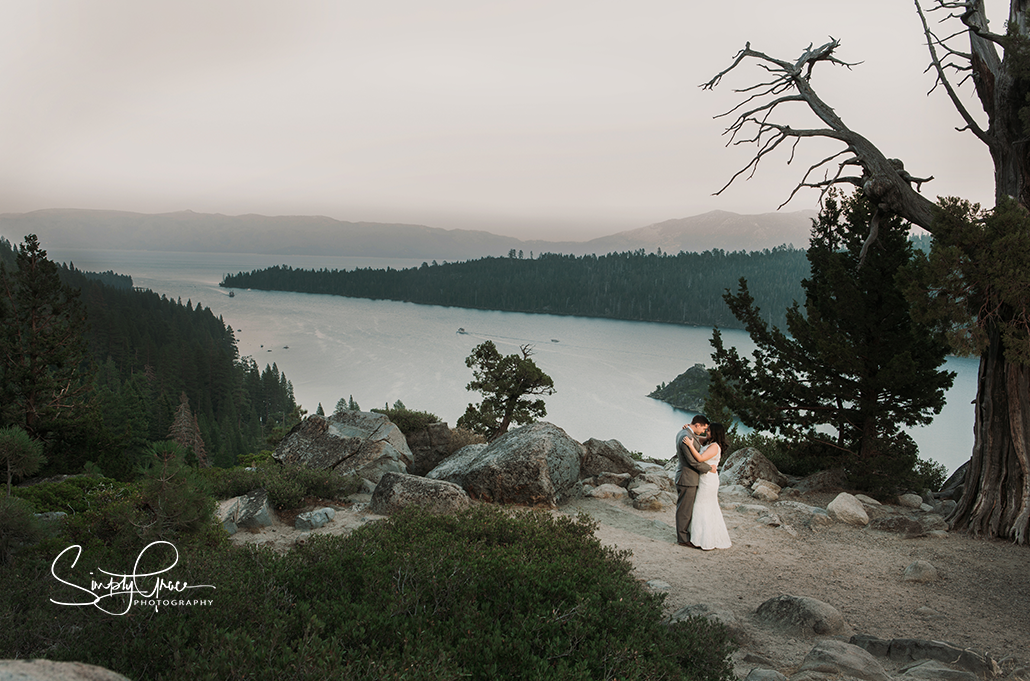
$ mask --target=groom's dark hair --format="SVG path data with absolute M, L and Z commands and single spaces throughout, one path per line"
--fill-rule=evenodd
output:
M 708 419 L 703 415 L 698 414 L 692 419 L 691 424 L 709 425 Z

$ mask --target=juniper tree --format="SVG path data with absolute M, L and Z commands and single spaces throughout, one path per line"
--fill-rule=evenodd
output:
M 469 404 L 464 415 L 459 418 L 456 425 L 481 435 L 492 441 L 504 434 L 512 423 L 519 424 L 529 423 L 547 414 L 543 398 L 532 400 L 526 396 L 554 394 L 553 380 L 530 359 L 532 348 L 528 345 L 520 346 L 520 353 L 502 356 L 492 341 L 488 340 L 476 347 L 466 359 L 466 365 L 473 370 L 473 381 L 466 385 L 467 390 L 481 392 L 485 397 L 478 406 Z

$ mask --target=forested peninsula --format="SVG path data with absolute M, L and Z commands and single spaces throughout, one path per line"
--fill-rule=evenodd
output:
M 582 256 L 545 253 L 527 258 L 521 253 L 452 263 L 423 263 L 420 267 L 405 269 L 305 270 L 283 265 L 226 276 L 220 285 L 227 288 L 288 291 L 490 310 L 564 315 L 735 328 L 743 328 L 722 299 L 727 289 L 735 289 L 739 278 L 746 278 L 769 323 L 783 327 L 785 309 L 803 297 L 800 281 L 810 273 L 804 250 L 781 246 L 770 250 L 729 252 L 718 249 L 697 253 L 646 253 L 642 251 Z

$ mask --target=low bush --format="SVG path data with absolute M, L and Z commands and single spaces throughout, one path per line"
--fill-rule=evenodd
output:
M 440 418 L 434 414 L 427 412 L 411 410 L 405 408 L 379 409 L 373 408 L 372 412 L 383 414 L 406 435 L 423 430 L 431 424 L 441 422 Z
M 62 511 L 66 513 L 74 513 L 86 511 L 90 508 L 94 496 L 104 490 L 127 487 L 129 483 L 124 483 L 105 477 L 91 475 L 70 477 L 60 482 L 49 482 L 13 488 L 13 494 L 31 503 L 37 513 Z
M 16 549 L 24 545 L 33 543 L 39 539 L 41 535 L 40 527 L 34 518 L 33 508 L 29 502 L 14 496 L 0 496 L 0 566 L 8 563 Z
M 187 452 L 173 441 L 151 445 L 157 461 L 147 472 L 139 484 L 140 488 L 141 508 L 146 514 L 146 524 L 139 528 L 139 537 L 152 540 L 168 540 L 178 535 L 195 533 L 210 523 L 215 505 L 206 480 L 198 474 L 197 469 L 184 463 Z
M 880 455 L 871 461 L 851 461 L 846 464 L 849 485 L 880 499 L 894 499 L 899 492 L 914 491 L 920 494 L 926 491 L 935 491 L 940 489 L 946 478 L 946 468 L 941 464 L 919 458 L 917 444 L 906 433 L 900 433 L 890 440 L 886 440 L 880 443 Z
M 333 471 L 317 470 L 303 466 L 281 465 L 273 461 L 261 464 L 253 469 L 243 468 L 221 469 L 211 468 L 201 471 L 207 480 L 216 499 L 226 499 L 242 495 L 258 488 L 263 488 L 268 492 L 270 503 L 278 509 L 292 509 L 302 506 L 306 498 L 333 499 L 350 495 L 361 488 L 361 479 L 356 476 L 345 476 Z
M 759 450 L 782 474 L 799 477 L 805 477 L 821 471 L 833 469 L 839 466 L 839 452 L 817 442 L 806 441 L 792 442 L 785 439 L 756 432 L 752 432 L 739 437 L 742 446 L 753 447 Z
M 102 665 L 135 679 L 323 679 L 327 678 L 366 679 L 676 679 L 727 681 L 733 678 L 728 658 L 732 646 L 723 627 L 700 618 L 669 625 L 662 621 L 663 596 L 651 593 L 633 577 L 626 553 L 599 544 L 591 522 L 531 511 L 514 512 L 481 505 L 453 516 L 436 516 L 414 509 L 363 527 L 347 537 L 320 535 L 282 557 L 265 550 L 195 546 L 183 551 L 172 577 L 196 585 L 214 585 L 194 597 L 213 600 L 213 605 L 165 608 L 133 607 L 132 616 L 110 617 L 89 609 L 35 604 L 46 616 L 30 620 L 41 629 L 26 633 L 17 619 L 0 614 L 0 622 L 17 630 L 0 634 L 0 657 L 44 656 Z M 9 605 L 20 615 L 39 592 L 28 598 L 3 593 L 16 584 L 0 575 L 0 613 Z M 31 569 L 22 566 L 18 578 L 31 582 Z M 67 626 L 75 626 L 76 636 L 57 636 Z M 92 567 L 91 556 L 79 562 Z
M 907 434 L 899 433 L 891 440 L 880 443 L 880 455 L 872 460 L 864 461 L 826 444 L 815 441 L 790 442 L 782 438 L 756 432 L 750 432 L 743 435 L 734 433 L 730 443 L 732 452 L 745 447 L 755 447 L 784 474 L 799 477 L 804 477 L 825 470 L 839 468 L 846 471 L 848 487 L 882 499 L 892 498 L 902 491 L 914 490 L 919 493 L 939 490 L 946 480 L 948 470 L 939 463 L 919 458 L 917 445 Z
M 237 465 L 241 467 L 255 467 L 261 465 L 274 463 L 274 451 L 265 449 L 255 453 L 242 455 L 237 458 Z

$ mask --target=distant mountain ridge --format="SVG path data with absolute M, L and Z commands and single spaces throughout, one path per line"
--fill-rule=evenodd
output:
M 283 216 L 202 214 L 190 211 L 156 214 L 80 209 L 51 209 L 22 213 L 0 214 L 0 234 L 18 244 L 26 234 L 35 233 L 46 248 L 176 251 L 417 258 L 434 259 L 466 259 L 506 255 L 511 249 L 537 253 L 548 252 L 578 255 L 658 249 L 670 253 L 712 250 L 761 250 L 786 244 L 805 249 L 816 210 L 748 215 L 719 211 L 668 221 L 582 242 L 525 240 L 474 230 L 448 230 L 421 225 L 342 221 L 323 216 Z

